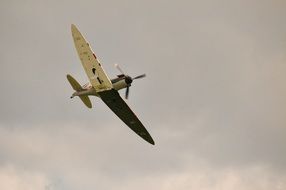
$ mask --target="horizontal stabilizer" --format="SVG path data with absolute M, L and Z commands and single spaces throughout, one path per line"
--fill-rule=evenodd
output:
M 73 89 L 77 92 L 83 91 L 84 90 L 81 86 L 72 76 L 68 74 L 67 77 L 67 78 Z M 86 95 L 79 95 L 80 98 L 83 102 L 88 108 L 92 108 L 92 105 L 90 100 L 88 96 Z M 75 96 L 74 95 L 72 96 L 71 97 L 71 98 Z
M 79 83 L 70 75 L 68 73 L 67 78 L 72 87 L 75 91 L 82 91 L 83 89 Z
M 90 100 L 88 96 L 84 95 L 78 97 L 80 97 L 80 98 L 83 102 L 88 108 L 92 108 L 92 105 Z

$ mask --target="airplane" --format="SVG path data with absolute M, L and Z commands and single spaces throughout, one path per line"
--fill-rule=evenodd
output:
M 71 25 L 71 30 L 76 50 L 81 61 L 83 67 L 89 79 L 89 82 L 82 86 L 70 75 L 68 73 L 67 78 L 70 84 L 75 91 L 72 95 L 71 98 L 78 96 L 82 101 L 88 108 L 92 108 L 92 105 L 89 96 L 95 96 L 101 98 L 104 103 L 132 130 L 146 141 L 155 146 L 155 143 L 151 136 L 144 126 L 135 114 L 129 107 L 125 101 L 121 97 L 118 92 L 120 90 L 126 88 L 125 94 L 125 98 L 128 99 L 129 89 L 133 80 L 142 78 L 146 76 L 145 74 L 140 75 L 133 78 L 125 74 L 117 64 L 115 65 L 121 73 L 117 78 L 111 79 L 107 76 L 100 62 L 95 54 L 92 50 L 89 44 L 74 24 Z

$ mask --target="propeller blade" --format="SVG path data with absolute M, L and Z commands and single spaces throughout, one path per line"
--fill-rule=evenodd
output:
M 127 86 L 125 93 L 125 99 L 128 99 L 129 93 L 129 86 Z
M 132 79 L 138 79 L 146 77 L 146 74 L 142 74 L 142 75 L 137 76 Z
M 118 64 L 113 65 L 124 75 L 125 75 L 123 71 L 119 66 Z

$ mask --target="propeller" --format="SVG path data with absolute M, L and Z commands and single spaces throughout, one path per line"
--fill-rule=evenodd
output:
M 119 66 L 118 64 L 115 64 L 115 66 L 121 73 L 121 74 L 125 75 L 123 71 Z
M 146 74 L 142 74 L 137 76 L 133 78 L 129 76 L 124 74 L 123 70 L 120 68 L 118 64 L 115 64 L 115 66 L 121 73 L 125 78 L 125 81 L 127 85 L 125 93 L 125 99 L 128 99 L 129 95 L 129 87 L 130 87 L 132 82 L 134 81 L 132 80 L 139 79 L 146 77 Z
M 129 93 L 129 86 L 127 86 L 125 93 L 125 99 L 128 99 Z
M 142 74 L 142 75 L 137 76 L 133 78 L 133 80 L 136 79 L 138 79 L 146 77 L 146 74 Z

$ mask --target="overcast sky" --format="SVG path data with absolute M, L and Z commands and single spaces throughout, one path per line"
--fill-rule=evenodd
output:
M 202 1 L 186 0 L 120 0 L 64 0 L 60 1 L 54 0 L 0 0 L 0 87 L 1 91 L 0 106 L 0 189 L 11 190 L 84 190 L 89 189 L 112 190 L 230 190 L 282 190 L 286 189 L 286 23 L 286 0 L 206 0 Z M 156 142 L 155 146 L 148 144 L 134 133 L 119 119 L 114 115 L 100 99 L 91 96 L 93 109 L 87 109 L 78 98 L 68 99 L 73 92 L 66 78 L 66 73 L 72 74 L 82 85 L 88 81 L 74 47 L 70 27 L 72 23 L 76 25 L 89 42 L 110 78 L 114 78 L 119 73 L 113 66 L 117 62 L 127 74 L 133 76 L 146 73 L 148 77 L 133 82 L 128 103 L 141 120 Z

